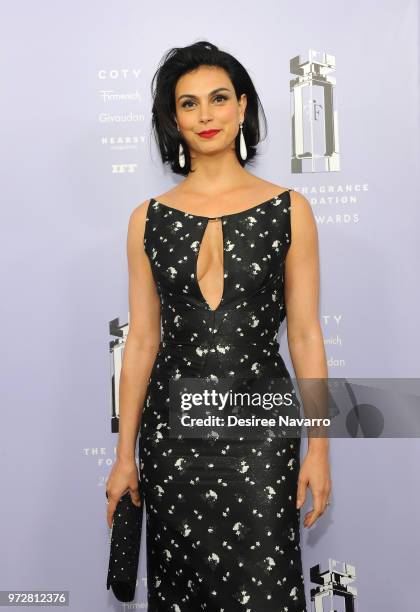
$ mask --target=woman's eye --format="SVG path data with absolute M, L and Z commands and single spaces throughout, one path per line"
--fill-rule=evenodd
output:
M 186 105 L 194 104 L 194 101 L 190 100 L 186 100 L 182 105 L 182 108 L 188 108 L 190 107 Z M 220 95 L 215 96 L 214 101 L 219 100 L 223 100 L 223 101 L 227 100 L 227 97 L 223 95 L 220 94 Z

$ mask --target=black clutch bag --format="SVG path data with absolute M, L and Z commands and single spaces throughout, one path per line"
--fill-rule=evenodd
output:
M 132 503 L 130 494 L 128 490 L 120 499 L 116 507 L 110 532 L 110 551 L 107 581 L 107 591 L 111 587 L 115 596 L 119 601 L 126 602 L 133 601 L 135 595 L 139 560 L 140 550 L 144 499 L 142 497 L 140 507 Z M 140 480 L 138 484 L 140 492 Z

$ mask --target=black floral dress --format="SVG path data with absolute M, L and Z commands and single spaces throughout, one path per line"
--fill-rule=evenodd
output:
M 297 480 L 299 469 L 300 438 L 261 439 L 257 441 L 251 436 L 240 440 L 178 439 L 171 435 L 169 381 L 184 378 L 291 377 L 279 352 L 278 329 L 285 316 L 284 287 L 285 258 L 291 243 L 290 194 L 288 190 L 269 200 L 240 212 L 213 218 L 188 213 L 151 199 L 148 206 L 144 243 L 161 301 L 162 339 L 150 377 L 140 425 L 139 450 L 141 494 L 145 503 L 146 521 L 148 612 L 279 612 L 306 611 L 300 544 L 300 510 L 296 509 Z M 197 260 L 206 227 L 212 218 L 221 223 L 223 246 L 223 295 L 217 308 L 212 309 L 202 293 L 197 278 Z

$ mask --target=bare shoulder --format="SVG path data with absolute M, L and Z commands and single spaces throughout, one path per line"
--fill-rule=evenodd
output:
M 150 203 L 150 199 L 147 199 L 135 207 L 130 214 L 128 228 L 128 233 L 134 235 L 141 238 L 144 234 L 149 203 Z
M 316 222 L 315 221 L 311 205 L 308 200 L 304 195 L 297 191 L 291 190 L 290 193 L 290 201 L 292 222 L 299 223 L 305 223 L 311 225 Z
M 304 195 L 297 191 L 291 190 L 290 193 L 291 208 L 292 212 L 298 215 L 306 215 L 313 216 L 312 208 L 309 201 Z
M 148 199 L 136 206 L 131 212 L 128 223 L 127 236 L 127 246 L 129 257 L 137 257 L 143 255 L 143 250 L 145 233 L 147 213 L 150 200 Z
M 132 222 L 135 224 L 141 224 L 145 222 L 147 214 L 150 199 L 147 199 L 135 207 L 131 213 L 130 218 L 130 223 Z
M 290 195 L 291 231 L 291 246 L 296 247 L 303 242 L 307 245 L 312 242 L 317 242 L 317 226 L 311 205 L 307 198 L 299 192 L 291 190 Z

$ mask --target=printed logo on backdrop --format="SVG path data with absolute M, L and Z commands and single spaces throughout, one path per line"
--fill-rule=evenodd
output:
M 123 353 L 129 327 L 128 323 L 122 324 L 119 318 L 115 318 L 109 322 L 109 333 L 112 337 L 109 341 L 109 369 L 106 373 L 105 379 L 107 383 L 108 399 L 106 411 L 106 417 L 109 424 L 111 433 L 119 433 L 119 392 Z M 111 448 L 103 445 L 86 447 L 82 449 L 85 457 L 93 461 L 98 471 L 98 485 L 104 487 L 110 471 L 116 459 L 116 444 L 113 444 Z
M 355 608 L 355 600 L 357 596 L 357 589 L 350 584 L 356 580 L 356 571 L 355 566 L 329 558 L 328 561 L 328 569 L 321 571 L 320 563 L 310 567 L 310 581 L 320 586 L 310 589 L 311 602 L 314 602 L 314 610 L 317 612 L 324 612 L 344 610 L 347 612 L 354 612 Z
M 342 355 L 337 355 L 337 351 L 342 351 L 344 342 L 340 328 L 343 317 L 343 313 L 335 313 L 331 314 L 323 314 L 320 318 L 323 325 L 323 330 L 324 346 L 329 347 L 330 352 L 327 356 L 327 361 L 328 371 L 330 372 L 332 368 L 343 368 L 347 365 L 346 360 Z
M 290 72 L 297 76 L 290 80 L 291 104 L 291 121 L 292 149 L 291 170 L 294 174 L 340 171 L 338 125 L 338 111 L 336 107 L 335 90 L 336 79 L 331 73 L 335 72 L 336 67 L 334 55 L 309 49 L 306 54 L 296 56 L 290 60 Z
M 134 151 L 138 150 L 140 145 L 143 145 L 145 141 L 145 137 L 142 135 L 134 135 L 132 136 L 128 135 L 122 136 L 124 135 L 114 136 L 103 136 L 101 139 L 101 144 L 109 148 L 110 150 L 117 151 L 134 150 Z
M 129 322 L 121 325 L 119 317 L 110 321 L 109 326 L 109 332 L 112 338 L 109 342 L 110 366 L 111 411 L 111 433 L 119 433 L 119 389 L 124 349 L 129 329 Z M 129 312 L 128 319 L 129 321 Z
M 300 175 L 307 174 L 340 172 L 341 166 L 339 139 L 338 104 L 336 70 L 336 57 L 330 53 L 310 49 L 304 53 L 290 59 L 290 72 L 293 76 L 290 80 L 291 136 L 291 173 Z M 298 189 L 308 200 L 314 209 L 315 218 L 318 225 L 334 225 L 357 224 L 360 220 L 359 211 L 355 209 L 359 202 L 359 195 L 368 190 L 368 185 L 347 183 L 343 185 L 324 185 L 308 187 L 301 185 Z
M 129 103 L 137 105 L 141 104 L 143 100 L 142 92 L 137 89 L 138 80 L 142 77 L 142 70 L 137 68 L 114 68 L 110 69 L 100 69 L 97 73 L 97 77 L 101 84 L 99 91 L 99 96 L 102 106 L 105 104 L 120 104 Z M 149 116 L 137 109 L 126 112 L 100 111 L 98 117 L 99 124 L 112 124 L 145 123 L 149 120 Z M 133 81 L 137 86 L 126 91 L 123 87 L 131 84 Z M 144 136 L 139 137 L 144 141 Z

